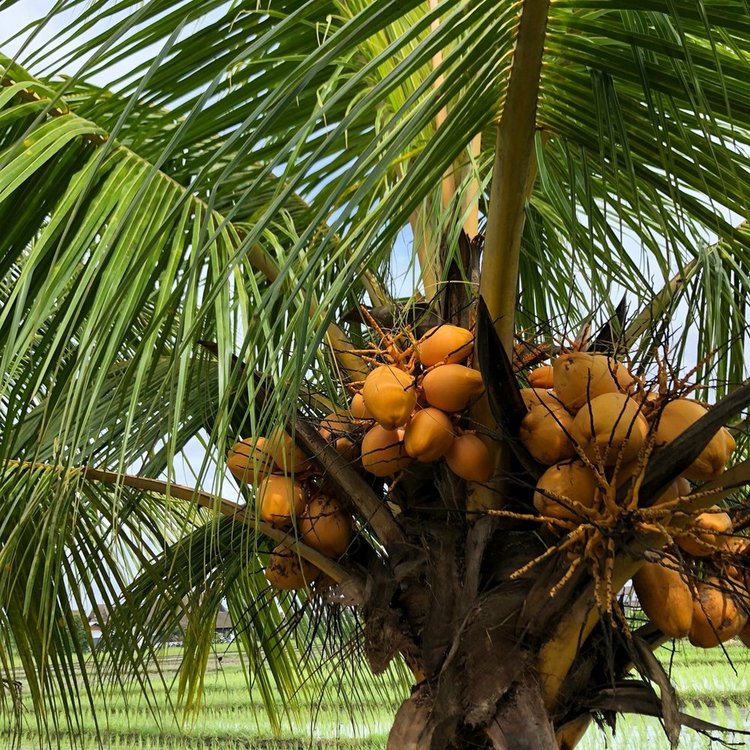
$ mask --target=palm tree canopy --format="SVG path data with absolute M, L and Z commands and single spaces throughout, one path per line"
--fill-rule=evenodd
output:
M 61 0 L 33 29 L 59 23 L 60 33 L 41 44 L 32 36 L 14 60 L 1 55 L 0 122 L 0 462 L 0 602 L 0 657 L 7 673 L 24 668 L 36 706 L 68 700 L 71 686 L 92 698 L 97 685 L 74 670 L 83 657 L 66 638 L 72 611 L 90 601 L 119 602 L 124 634 L 96 677 L 120 680 L 128 668 L 140 675 L 155 651 L 143 634 L 168 634 L 186 610 L 189 622 L 179 699 L 195 705 L 212 634 L 204 626 L 226 600 L 244 651 L 273 716 L 277 689 L 288 697 L 302 681 L 312 691 L 327 678 L 296 656 L 313 640 L 320 612 L 301 610 L 294 596 L 270 607 L 260 563 L 270 546 L 251 517 L 242 525 L 220 515 L 217 501 L 191 502 L 143 483 L 97 482 L 83 467 L 170 483 L 185 478 L 175 472 L 184 457 L 192 458 L 195 488 L 241 501 L 253 499 L 223 478 L 226 450 L 239 436 L 258 435 L 296 415 L 319 416 L 345 396 L 341 384 L 354 367 L 344 351 L 362 342 L 358 304 L 389 305 L 395 276 L 410 269 L 425 279 L 410 301 L 447 280 L 477 289 L 459 250 L 459 232 L 475 195 L 486 217 L 497 123 L 518 121 L 533 143 L 533 180 L 524 211 L 515 324 L 547 339 L 553 331 L 571 333 L 595 310 L 609 314 L 624 293 L 632 312 L 679 313 L 698 340 L 679 335 L 672 348 L 679 354 L 690 344 L 699 356 L 722 349 L 698 374 L 706 381 L 739 382 L 746 376 L 743 350 L 750 283 L 750 236 L 744 226 L 750 194 L 750 97 L 747 90 L 750 20 L 744 0 L 556 0 L 547 9 L 540 74 L 514 67 L 524 0 L 330 0 L 180 0 Z M 508 95 L 512 70 L 537 91 L 530 129 Z M 295 644 L 284 629 L 292 617 L 304 622 Z M 395 251 L 414 236 L 406 263 Z M 449 178 L 453 187 L 446 201 L 440 189 Z M 656 308 L 644 307 L 663 286 Z

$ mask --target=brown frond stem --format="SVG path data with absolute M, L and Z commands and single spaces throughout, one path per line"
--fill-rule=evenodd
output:
M 86 466 L 74 467 L 57 466 L 48 464 L 9 460 L 6 466 L 22 470 L 54 472 L 69 478 L 81 478 L 118 487 L 128 487 L 141 491 L 186 501 L 220 514 L 237 522 L 254 528 L 275 541 L 290 543 L 300 556 L 313 564 L 337 583 L 356 576 L 318 551 L 298 541 L 290 540 L 289 532 L 274 527 L 270 524 L 260 520 L 248 509 L 234 502 L 206 492 L 182 485 L 155 479 L 105 470 Z

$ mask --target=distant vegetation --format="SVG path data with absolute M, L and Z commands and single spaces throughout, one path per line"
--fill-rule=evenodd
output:
M 394 710 L 403 698 L 394 688 L 391 703 L 376 694 L 347 704 L 344 694 L 339 702 L 310 702 L 302 706 L 299 716 L 288 716 L 282 737 L 274 739 L 270 724 L 264 719 L 259 696 L 254 693 L 249 700 L 245 671 L 235 652 L 224 647 L 216 652 L 209 665 L 204 705 L 197 717 L 181 729 L 170 717 L 165 692 L 156 690 L 155 701 L 162 707 L 156 717 L 134 686 L 126 703 L 120 699 L 110 704 L 108 725 L 102 728 L 104 747 L 114 750 L 194 750 L 209 748 L 225 750 L 293 750 L 311 748 L 326 750 L 337 748 L 376 750 L 384 749 Z M 700 650 L 681 643 L 672 660 L 672 671 L 676 683 L 684 686 L 681 696 L 686 711 L 707 720 L 734 726 L 747 726 L 750 720 L 747 696 L 750 692 L 750 650 L 733 641 L 727 649 L 731 664 L 718 649 Z M 656 719 L 637 716 L 618 717 L 615 737 L 608 731 L 607 747 L 613 750 L 657 750 L 665 746 L 666 740 Z M 680 748 L 702 750 L 722 746 L 685 729 Z M 33 727 L 33 716 L 27 716 L 21 750 L 38 748 L 41 739 Z M 167 676 L 175 673 L 181 652 L 180 648 L 168 648 L 162 662 Z M 580 746 L 585 750 L 599 750 L 606 745 L 601 734 L 591 728 Z M 84 728 L 84 749 L 97 747 L 94 721 L 89 713 Z M 667 668 L 673 655 L 666 645 L 656 653 Z M 10 744 L 12 733 L 6 724 L 0 742 L 3 747 Z

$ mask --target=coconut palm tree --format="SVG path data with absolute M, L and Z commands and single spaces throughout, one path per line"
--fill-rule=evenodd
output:
M 109 683 L 153 689 L 156 643 L 187 618 L 176 702 L 197 707 L 216 614 L 226 601 L 249 669 L 275 722 L 278 696 L 309 695 L 330 682 L 339 643 L 361 660 L 354 681 L 369 671 L 408 679 L 414 687 L 395 716 L 389 748 L 573 748 L 592 719 L 629 711 L 660 715 L 674 747 L 682 724 L 708 728 L 679 713 L 668 677 L 651 652 L 668 637 L 654 623 L 626 626 L 618 594 L 641 566 L 675 547 L 666 520 L 648 507 L 750 401 L 744 378 L 750 239 L 744 225 L 750 191 L 749 11 L 742 0 L 441 0 L 120 0 L 61 0 L 37 23 L 16 58 L 0 57 L 0 296 L 0 504 L 0 618 L 6 695 L 20 671 L 40 724 L 62 708 L 70 726 Z M 717 405 L 654 459 L 645 447 L 636 477 L 582 537 L 575 524 L 544 527 L 530 498 L 540 467 L 516 440 L 525 409 L 518 390 L 530 367 L 573 345 L 616 355 L 646 380 L 659 350 L 670 395 L 694 360 L 693 382 L 708 384 Z M 494 462 L 489 482 L 463 481 L 441 462 L 418 464 L 380 480 L 340 455 L 316 430 L 323 415 L 343 408 L 368 371 L 440 321 L 475 327 L 475 365 L 482 373 L 486 394 L 459 422 L 482 436 Z M 343 556 L 334 559 L 259 516 L 254 485 L 232 480 L 224 464 L 231 445 L 282 429 L 311 458 L 309 487 L 332 497 L 353 516 L 356 535 Z M 734 468 L 674 505 L 687 530 L 704 507 L 723 501 L 742 541 L 746 471 L 740 422 Z M 321 570 L 307 588 L 280 593 L 263 576 L 270 550 L 285 539 L 296 563 Z M 88 657 L 70 636 L 74 615 L 94 601 L 108 608 L 103 650 Z M 710 565 L 678 557 L 691 576 Z

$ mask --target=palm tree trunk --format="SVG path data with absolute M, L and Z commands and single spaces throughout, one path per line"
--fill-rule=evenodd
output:
M 458 722 L 441 714 L 434 702 L 434 698 L 426 688 L 416 688 L 412 695 L 399 707 L 388 741 L 387 750 L 436 750 L 441 747 L 456 750 L 483 748 L 487 750 L 559 750 L 551 720 L 543 703 L 538 679 L 533 672 L 525 672 L 520 679 L 508 685 L 507 692 L 491 719 L 482 725 L 474 726 L 467 723 L 467 716 Z
M 526 534 L 500 528 L 497 519 L 485 518 L 471 525 L 457 523 L 455 518 L 421 523 L 419 536 L 412 535 L 410 544 L 391 548 L 392 571 L 384 570 L 368 589 L 370 595 L 362 610 L 365 621 L 365 649 L 374 672 L 382 671 L 390 654 L 408 653 L 424 677 L 398 711 L 389 737 L 388 750 L 429 750 L 470 748 L 558 750 L 550 709 L 545 703 L 537 670 L 539 648 L 553 627 L 574 587 L 552 600 L 548 597 L 549 586 L 563 574 L 564 561 L 549 561 L 539 575 L 511 579 L 510 575 L 539 554 L 543 546 L 529 543 Z

